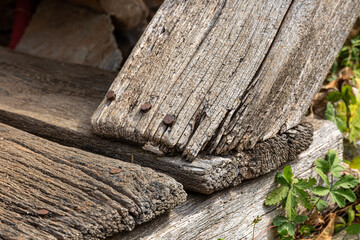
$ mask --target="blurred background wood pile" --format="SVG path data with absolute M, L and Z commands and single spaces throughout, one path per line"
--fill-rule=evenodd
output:
M 2 0 L 0 4 L 0 45 L 9 47 L 18 51 L 45 58 L 57 60 L 62 62 L 75 63 L 113 71 L 119 70 L 122 64 L 129 54 L 163 0 L 70 0 L 66 1 L 58 0 Z

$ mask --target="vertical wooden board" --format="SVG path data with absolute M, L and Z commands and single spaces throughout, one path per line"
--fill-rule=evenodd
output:
M 298 0 L 280 1 L 228 1 L 224 0 L 210 1 L 168 1 L 163 3 L 111 87 L 118 97 L 111 102 L 105 98 L 91 119 L 95 132 L 102 135 L 126 139 L 140 143 L 149 142 L 167 152 L 180 151 L 187 159 L 192 159 L 201 152 L 220 154 L 227 154 L 231 151 L 252 148 L 258 141 L 268 139 L 280 131 L 284 131 L 299 123 L 306 109 L 319 87 L 360 10 L 359 0 L 347 1 L 336 0 L 322 1 L 302 1 Z M 175 124 L 170 127 L 163 124 L 163 119 L 166 114 L 175 115 Z M 145 103 L 151 103 L 152 109 L 145 114 L 140 111 L 141 105 Z
M 66 1 L 54 0 L 42 0 L 38 6 L 36 11 L 32 17 L 32 19 L 23 36 L 16 48 L 16 50 L 41 57 L 52 59 L 65 62 L 74 63 L 97 67 L 109 70 L 118 70 L 122 61 L 122 56 L 120 51 L 117 46 L 115 38 L 112 33 L 114 28 L 108 15 L 94 12 L 85 8 L 78 7 Z

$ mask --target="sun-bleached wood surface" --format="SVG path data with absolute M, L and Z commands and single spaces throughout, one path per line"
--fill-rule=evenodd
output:
M 295 126 L 300 122 L 333 62 L 360 10 L 359 0 L 346 1 L 340 0 L 288 0 L 264 1 L 228 0 L 200 1 L 168 0 L 163 3 L 129 57 L 110 89 L 116 93 L 116 99 L 110 102 L 105 97 L 92 118 L 92 124 L 96 133 L 105 136 L 125 139 L 144 144 L 148 142 L 154 146 L 159 146 L 162 151 L 170 153 L 176 151 L 191 161 L 201 152 L 209 154 L 222 155 L 245 149 L 253 148 L 257 142 L 270 138 Z M 174 115 L 175 120 L 172 126 L 164 124 L 163 119 L 168 114 Z M 143 103 L 149 103 L 153 106 L 146 114 L 140 110 Z
M 292 160 L 311 143 L 311 129 L 308 124 L 300 125 L 284 133 L 260 143 L 252 150 L 242 152 L 235 156 L 226 157 L 210 156 L 197 157 L 193 162 L 186 161 L 179 156 L 159 156 L 159 151 L 152 149 L 156 154 L 141 149 L 140 147 L 103 138 L 93 134 L 91 129 L 90 118 L 115 76 L 115 73 L 77 65 L 66 64 L 25 55 L 0 47 L 0 121 L 13 126 L 60 143 L 119 159 L 125 161 L 129 161 L 163 171 L 182 183 L 186 189 L 207 194 L 223 189 L 229 186 L 239 184 L 241 180 L 255 177 L 276 169 L 286 162 Z
M 136 226 L 152 219 L 186 200 L 186 194 L 181 184 L 164 174 L 157 173 L 151 169 L 109 158 L 58 144 L 8 126 L 0 123 L 0 160 L 1 164 L 0 175 L 0 239 L 102 239 L 122 231 L 130 231 Z
M 262 217 L 262 221 L 256 225 L 255 236 L 270 226 L 274 217 L 279 214 L 283 214 L 282 209 L 277 209 L 274 207 L 268 207 L 264 205 L 265 198 L 269 192 L 276 187 L 275 180 L 275 173 L 283 170 L 280 167 L 276 172 L 269 173 L 260 177 L 243 183 L 236 187 L 230 188 L 213 194 L 209 196 L 197 195 L 193 194 L 189 196 L 187 201 L 173 210 L 168 214 L 161 216 L 146 224 L 135 229 L 134 231 L 115 236 L 110 240 L 118 240 L 122 239 L 131 240 L 153 240 L 157 239 L 166 240 L 181 240 L 186 239 L 209 240 L 215 240 L 221 237 L 227 240 L 251 240 L 253 227 L 252 220 L 258 216 Z M 314 141 L 308 149 L 299 155 L 298 159 L 290 163 L 294 174 L 303 178 L 313 176 L 317 174 L 313 167 L 314 160 L 318 158 L 324 158 L 329 149 L 333 149 L 337 151 L 341 160 L 342 157 L 342 135 L 335 125 L 331 122 L 317 119 L 314 123 Z M 270 231 L 258 238 L 262 240 L 275 240 L 274 231 Z

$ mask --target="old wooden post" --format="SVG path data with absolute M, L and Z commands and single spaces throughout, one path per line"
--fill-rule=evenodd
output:
M 160 8 L 110 88 L 116 95 L 115 100 L 104 99 L 92 117 L 93 130 L 98 134 L 109 137 L 124 139 L 156 148 L 167 154 L 180 154 L 188 160 L 193 160 L 201 155 L 214 155 L 237 156 L 240 166 L 248 165 L 249 160 L 253 162 L 260 161 L 267 156 L 274 157 L 279 162 L 289 158 L 292 141 L 283 137 L 277 140 L 275 135 L 285 133 L 299 124 L 314 96 L 317 92 L 346 37 L 360 9 L 359 0 L 346 1 L 336 0 L 321 1 L 307 0 L 252 1 L 238 0 L 194 1 L 168 0 Z M 308 146 L 312 140 L 306 123 L 295 139 L 303 141 L 297 145 Z M 264 141 L 270 141 L 260 147 L 263 154 L 242 158 L 242 153 L 250 151 Z M 151 104 L 151 109 L 147 112 L 141 111 L 142 104 Z M 255 168 L 266 167 L 266 164 L 260 164 Z M 170 115 L 172 119 L 171 124 L 167 121 Z

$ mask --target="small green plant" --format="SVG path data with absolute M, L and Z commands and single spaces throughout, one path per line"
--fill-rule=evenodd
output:
M 342 217 L 338 217 L 338 218 L 341 222 L 342 223 L 335 224 L 334 228 L 335 230 L 335 232 L 339 232 L 343 229 L 351 225 L 353 222 L 355 218 L 355 212 L 352 207 L 351 205 L 348 209 L 348 217 L 347 221 L 343 218 Z
M 357 36 L 350 40 L 349 44 L 345 45 L 338 54 L 337 58 L 332 67 L 331 71 L 331 75 L 328 79 L 328 81 L 335 81 L 340 79 L 338 78 L 343 78 L 343 84 L 338 85 L 338 90 L 329 93 L 327 97 L 328 102 L 325 114 L 327 119 L 335 123 L 340 131 L 348 137 L 350 141 L 355 143 L 360 134 L 360 99 L 356 96 L 357 88 L 360 84 L 360 36 Z M 345 77 L 340 75 L 344 72 Z
M 351 39 L 349 43 L 342 47 L 342 48 L 338 54 L 334 63 L 331 69 L 331 73 L 328 79 L 327 79 L 329 82 L 334 80 L 338 78 L 338 72 L 343 68 L 347 67 L 351 69 L 353 71 L 355 79 L 353 80 L 357 81 L 360 77 L 360 70 L 359 72 L 360 66 L 360 35 L 359 35 Z
M 328 206 L 326 201 L 323 198 L 330 195 L 332 200 L 341 208 L 345 207 L 346 200 L 353 202 L 356 198 L 355 193 L 350 189 L 355 187 L 358 183 L 357 179 L 350 175 L 341 176 L 341 173 L 344 169 L 340 164 L 336 151 L 330 150 L 327 154 L 325 159 L 319 159 L 315 160 L 316 171 L 326 186 L 320 185 L 315 186 L 317 182 L 315 178 L 309 178 L 303 179 L 294 177 L 292 170 L 290 166 L 286 166 L 283 171 L 276 174 L 276 182 L 280 185 L 270 193 L 265 200 L 265 205 L 275 205 L 280 204 L 285 210 L 285 216 L 278 216 L 274 218 L 273 225 L 277 227 L 278 234 L 282 240 L 286 240 L 293 239 L 297 228 L 299 233 L 306 235 L 314 229 L 310 226 L 306 225 L 302 225 L 308 218 L 308 216 L 298 214 L 298 206 L 301 205 L 307 209 L 309 216 L 315 209 L 321 211 Z M 317 195 L 317 197 L 312 196 L 311 193 Z M 339 178 L 335 183 L 334 178 Z
M 327 120 L 334 122 L 340 131 L 348 137 L 351 142 L 355 143 L 360 134 L 360 99 L 356 98 L 350 85 L 346 85 L 342 87 L 341 92 L 335 91 L 328 94 L 327 98 L 328 102 L 325 114 Z
M 260 216 L 258 216 L 252 221 L 253 225 L 254 223 L 252 235 L 252 239 L 254 239 L 255 229 L 256 224 L 260 222 L 262 219 L 261 220 Z
M 360 217 L 360 214 L 358 213 L 355 214 L 355 211 L 351 208 L 349 208 L 349 210 L 351 209 L 352 211 L 350 215 L 350 212 L 349 212 L 348 217 L 349 220 L 348 221 L 346 230 L 348 234 L 355 235 L 359 235 L 360 233 L 360 224 L 358 223 L 352 223 L 354 220 L 355 216 Z M 360 212 L 360 204 L 359 204 L 355 206 L 356 211 L 359 212 Z
M 304 236 L 306 237 L 311 235 L 309 234 L 316 229 L 311 225 L 305 224 L 301 226 L 299 230 L 299 233 Z

